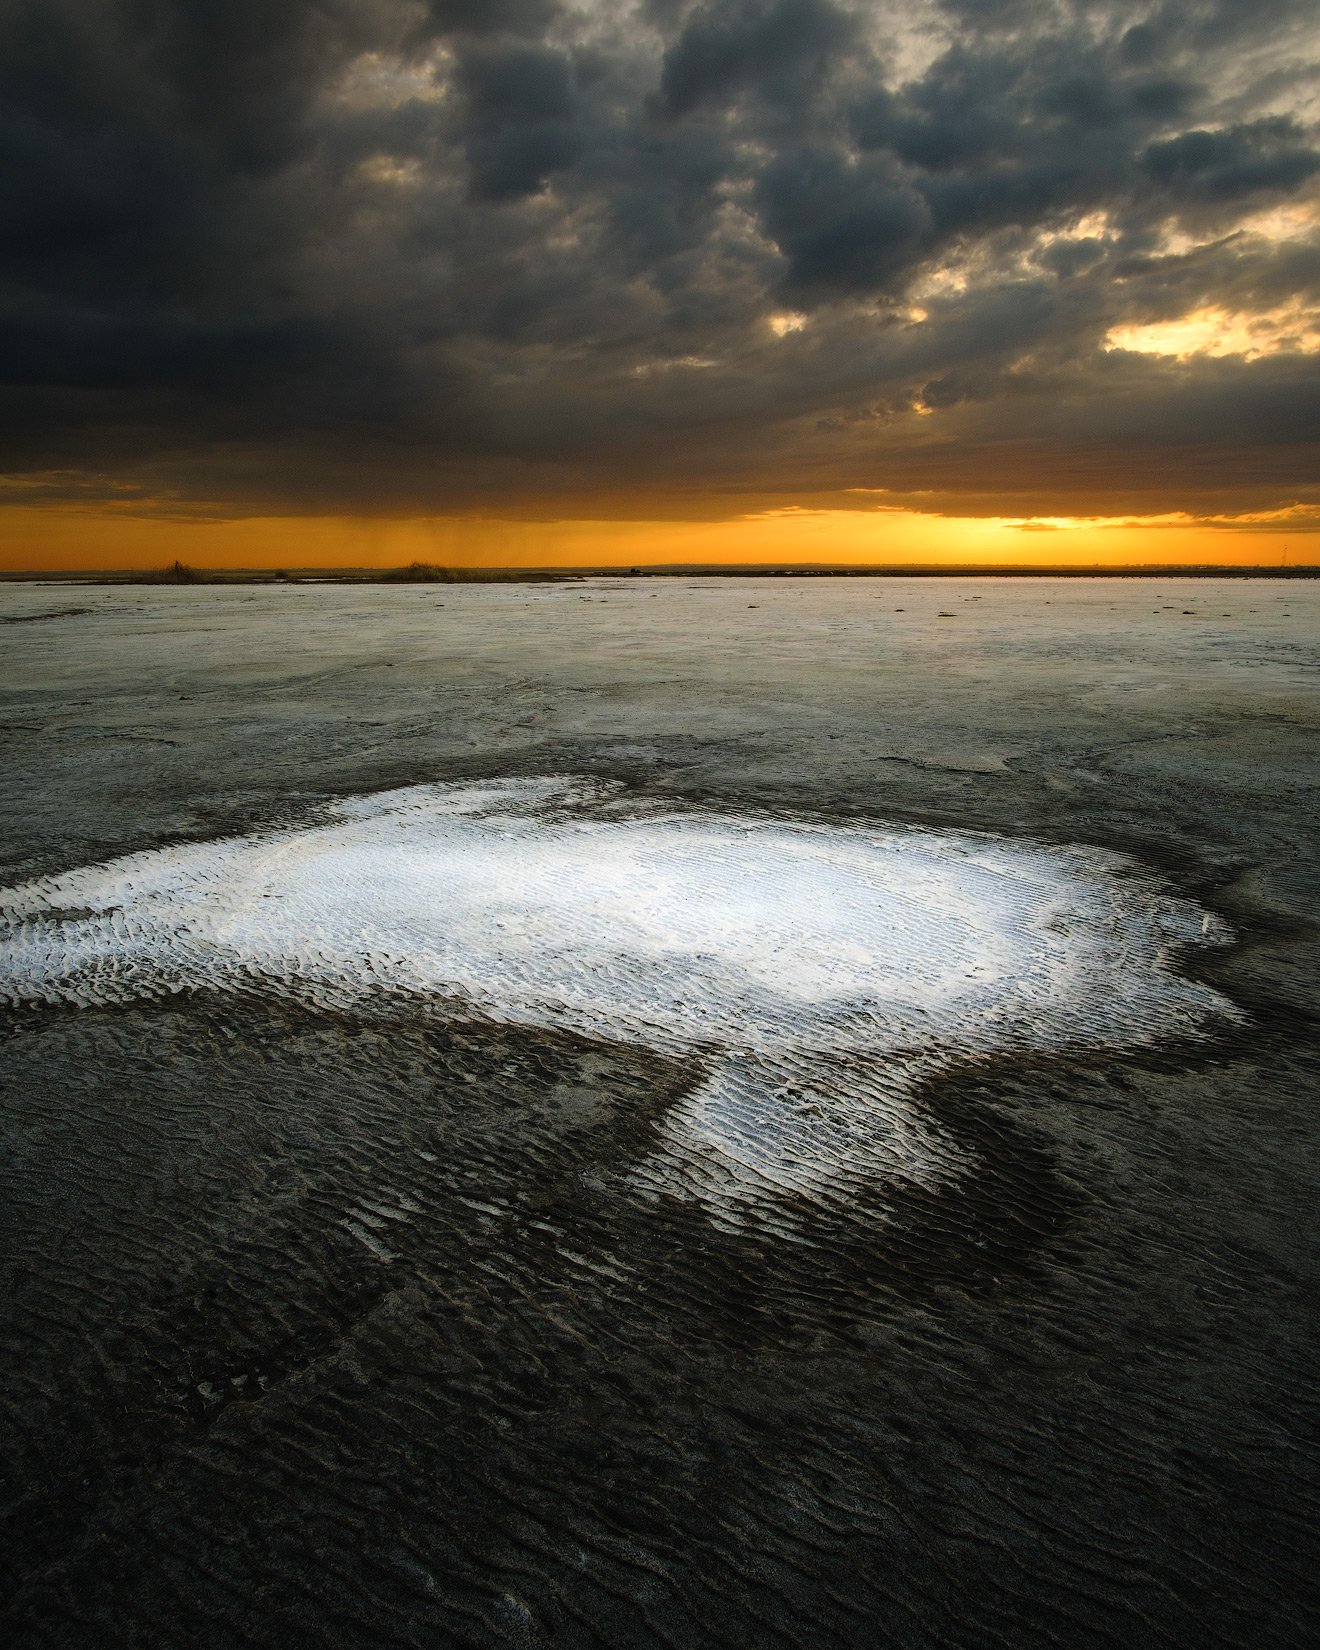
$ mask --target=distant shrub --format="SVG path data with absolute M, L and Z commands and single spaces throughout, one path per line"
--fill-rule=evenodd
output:
M 433 564 L 415 561 L 402 568 L 386 570 L 379 575 L 380 582 L 429 583 L 454 583 L 454 575 L 449 569 Z
M 203 572 L 184 563 L 180 560 L 176 560 L 152 578 L 152 582 L 175 584 L 198 584 L 207 582 L 206 576 Z

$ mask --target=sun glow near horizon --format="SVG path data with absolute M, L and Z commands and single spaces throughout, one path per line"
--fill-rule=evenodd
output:
M 506 520 L 488 516 L 448 517 L 257 516 L 212 521 L 105 510 L 13 506 L 0 513 L 0 567 L 11 574 L 146 570 L 178 560 L 202 568 L 388 568 L 419 561 L 463 568 L 792 563 L 1117 566 L 1152 564 L 1277 566 L 1320 563 L 1320 522 L 1307 506 L 1205 519 L 1174 511 L 1152 516 L 944 516 L 896 508 L 848 509 L 780 505 L 723 520 L 604 519 Z

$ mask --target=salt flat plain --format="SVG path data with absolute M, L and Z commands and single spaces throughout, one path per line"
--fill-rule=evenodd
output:
M 9 1634 L 31 1644 L 1279 1645 L 1310 1643 L 1317 1624 L 1314 1430 L 1316 739 L 1320 586 L 1308 580 L 595 580 L 549 586 L 0 589 L 6 812 L 0 843 L 6 1099 L 5 1482 Z

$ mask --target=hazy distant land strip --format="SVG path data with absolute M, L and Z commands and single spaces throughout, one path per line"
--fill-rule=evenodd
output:
M 291 569 L 199 568 L 178 562 L 159 569 L 28 571 L 0 571 L 0 582 L 33 582 L 87 585 L 142 585 L 261 584 L 307 582 L 357 584 L 434 584 L 578 582 L 590 578 L 975 578 L 1084 579 L 1185 578 L 1312 579 L 1320 576 L 1320 565 L 1146 564 L 1132 565 L 914 564 L 861 565 L 818 563 L 794 564 L 660 564 L 630 567 L 453 567 L 417 562 L 395 568 L 305 567 Z

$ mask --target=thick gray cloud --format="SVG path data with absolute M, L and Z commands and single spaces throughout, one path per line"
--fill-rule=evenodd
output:
M 688 15 L 677 38 L 664 54 L 660 82 L 662 105 L 671 114 L 682 115 L 703 104 L 721 106 L 740 93 L 750 91 L 779 105 L 797 105 L 813 85 L 826 77 L 842 52 L 857 42 L 859 26 L 854 15 L 828 0 L 712 0 Z
M 0 9 L 0 451 L 34 498 L 138 489 L 181 510 L 711 514 L 773 501 L 865 503 L 879 488 L 935 509 L 1019 512 L 1260 511 L 1317 500 L 1320 30 L 1310 0 L 873 0 L 282 0 L 12 0 Z
M 570 167 L 582 151 L 574 60 L 565 50 L 518 42 L 465 52 L 459 61 L 458 84 L 464 96 L 465 149 L 474 199 L 509 200 L 538 193 L 554 173 Z

